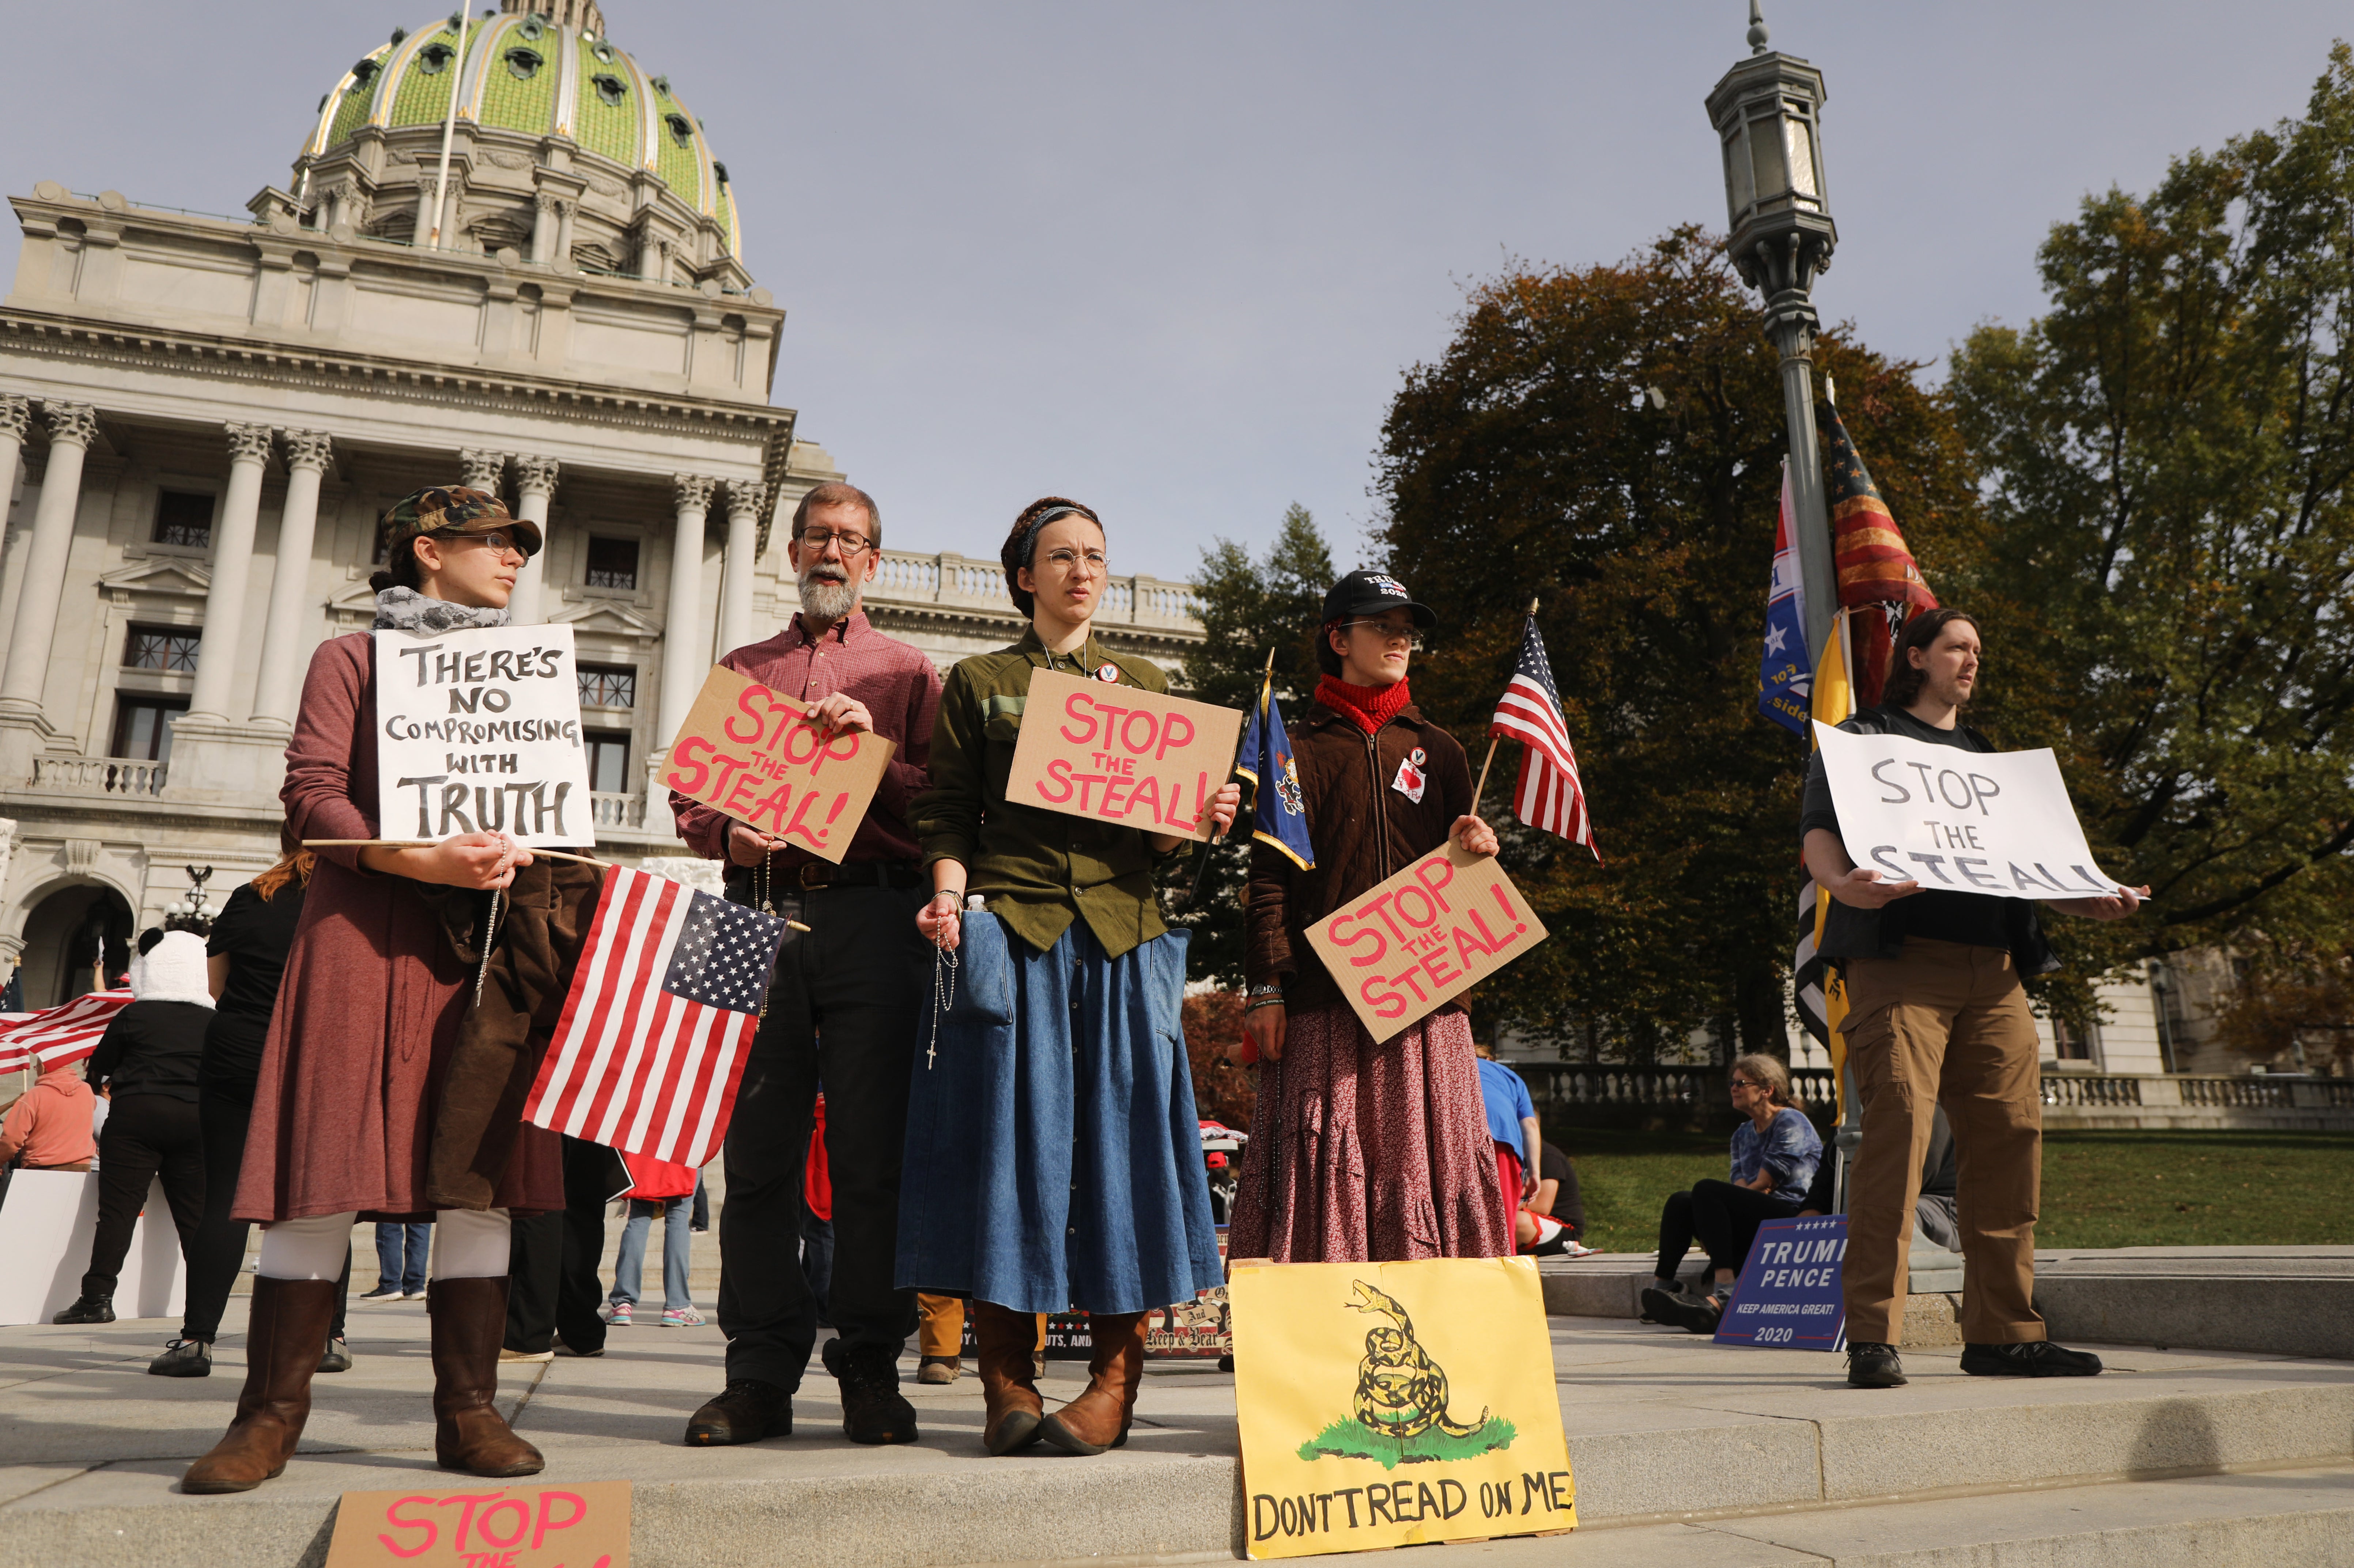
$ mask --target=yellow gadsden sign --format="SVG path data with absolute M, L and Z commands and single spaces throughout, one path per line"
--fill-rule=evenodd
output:
M 1363 1264 L 1282 1265 L 1237 1260 L 1229 1284 L 1249 1557 L 1267 1559 L 1574 1529 L 1574 1494 L 1539 1278 L 1533 1259 L 1512 1257 Z

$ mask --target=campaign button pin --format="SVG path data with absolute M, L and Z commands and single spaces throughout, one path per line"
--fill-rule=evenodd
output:
M 1108 683 L 1116 683 L 1119 681 L 1120 673 L 1117 665 L 1109 662 L 1106 662 L 1098 666 L 1095 673 L 1095 679 Z

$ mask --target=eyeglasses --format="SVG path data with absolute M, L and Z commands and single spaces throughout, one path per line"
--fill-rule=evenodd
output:
M 1066 574 L 1072 572 L 1082 560 L 1092 572 L 1101 573 L 1107 568 L 1107 557 L 1102 550 L 1077 551 L 1068 547 L 1065 547 L 1047 552 L 1044 558 L 1057 570 Z
M 1729 1086 L 1734 1089 L 1761 1089 L 1764 1086 L 1748 1080 L 1738 1078 L 1732 1078 L 1729 1083 Z
M 800 536 L 804 546 L 814 553 L 822 555 L 829 545 L 836 545 L 844 559 L 856 556 L 868 549 L 873 542 L 863 534 L 812 527 L 804 530 Z
M 1424 645 L 1424 641 L 1419 631 L 1409 628 L 1398 628 L 1384 622 L 1368 620 L 1344 622 L 1342 630 L 1364 629 L 1371 631 L 1386 643 L 1403 642 L 1410 652 L 1420 652 Z
M 511 554 L 520 561 L 528 562 L 529 553 L 504 532 L 473 535 L 459 533 L 444 534 L 437 532 L 435 536 L 452 543 L 462 540 L 476 544 L 503 557 Z

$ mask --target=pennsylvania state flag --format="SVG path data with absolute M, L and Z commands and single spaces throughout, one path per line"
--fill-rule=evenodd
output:
M 1272 691 L 1271 670 L 1263 679 L 1261 694 L 1250 715 L 1235 771 L 1254 785 L 1253 837 L 1278 850 L 1303 870 L 1314 867 L 1314 854 L 1305 817 L 1303 797 L 1286 729 Z

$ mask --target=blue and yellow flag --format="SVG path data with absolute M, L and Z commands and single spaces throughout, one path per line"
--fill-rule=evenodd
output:
M 1263 677 L 1262 693 L 1252 712 L 1239 752 L 1235 773 L 1254 785 L 1253 838 L 1274 847 L 1304 871 L 1316 863 L 1304 810 L 1304 800 L 1284 723 L 1272 690 L 1271 670 Z

